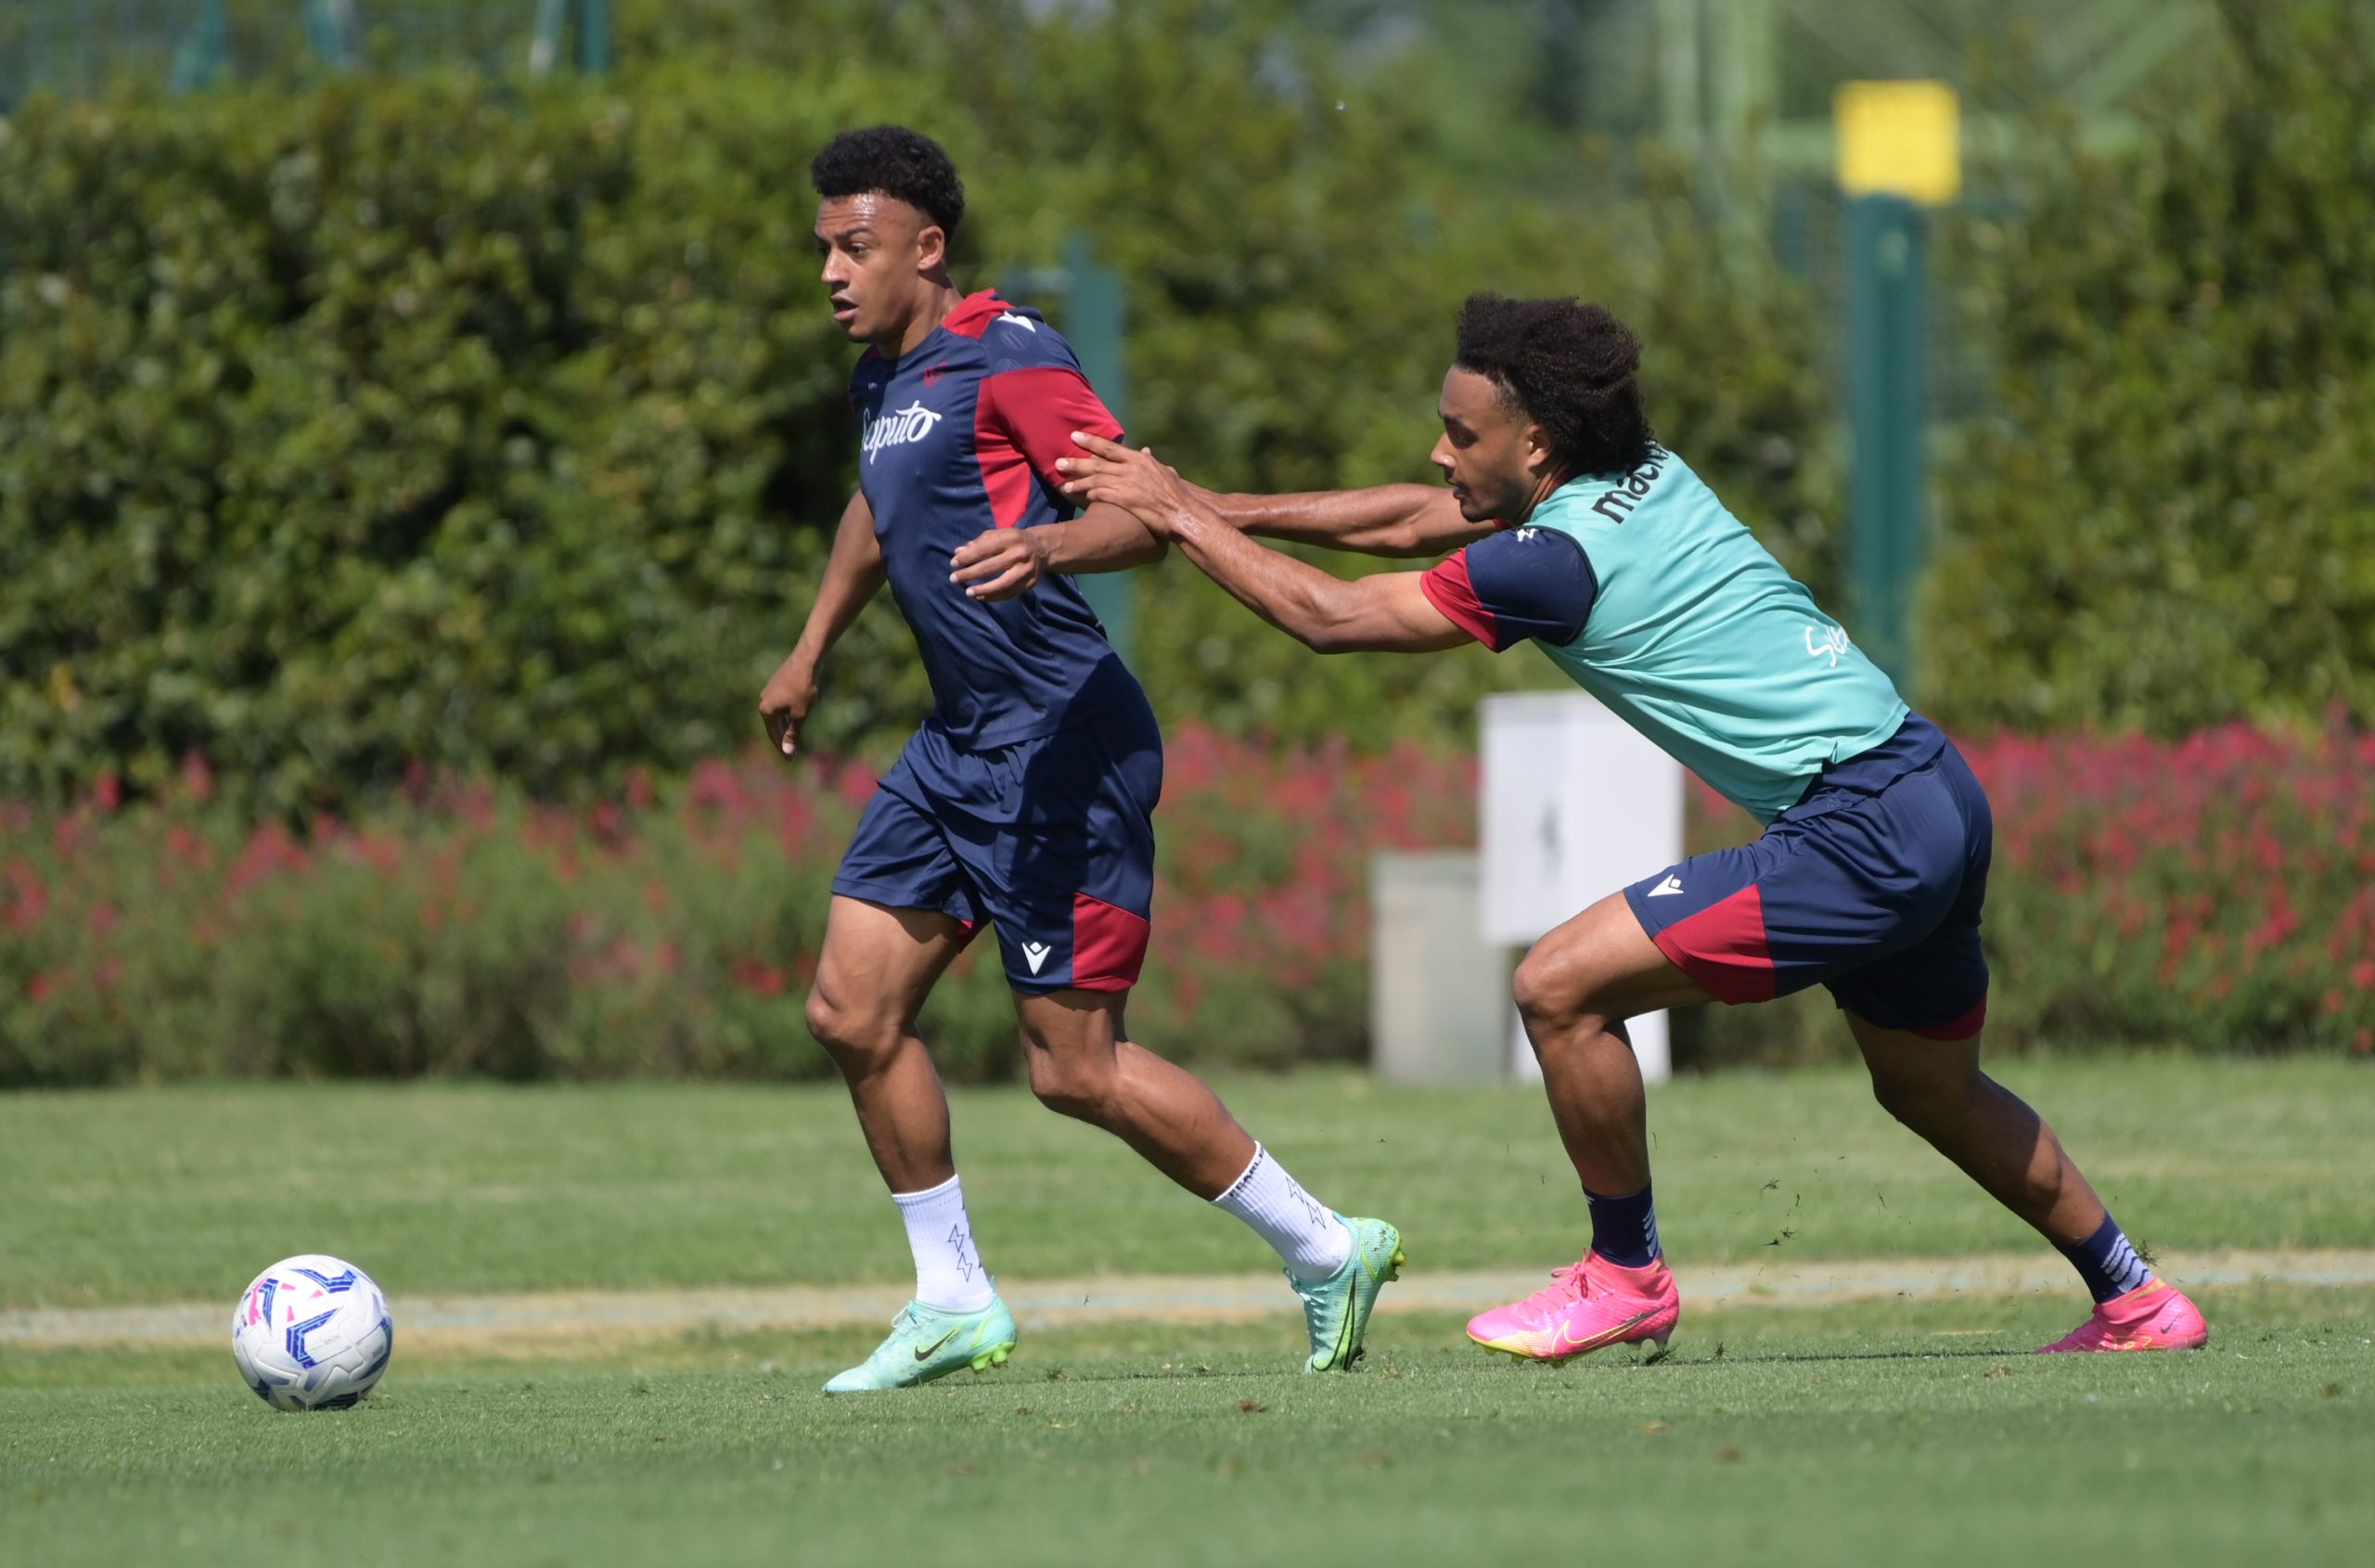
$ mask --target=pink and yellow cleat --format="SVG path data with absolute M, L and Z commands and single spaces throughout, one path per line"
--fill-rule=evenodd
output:
M 1515 1357 L 1558 1363 L 1609 1345 L 1652 1341 L 1662 1349 L 1679 1318 L 1679 1295 L 1673 1278 L 1661 1260 L 1641 1267 L 1625 1267 L 1588 1251 L 1576 1264 L 1553 1271 L 1552 1284 L 1518 1302 L 1479 1315 L 1467 1325 L 1468 1336 L 1480 1345 Z
M 2182 1292 L 2155 1278 L 2131 1291 L 2096 1305 L 2089 1319 L 2061 1340 L 2039 1348 L 2036 1354 L 2197 1349 L 2207 1343 L 2208 1328 L 2199 1310 Z

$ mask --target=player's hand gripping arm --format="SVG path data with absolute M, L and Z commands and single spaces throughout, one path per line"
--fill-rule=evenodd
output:
M 1161 559 L 1169 547 L 1136 517 L 1114 506 L 1091 504 L 1072 521 L 1030 527 L 991 530 L 960 547 L 952 559 L 951 582 L 963 587 L 969 597 L 987 602 L 1010 598 L 1031 590 L 1045 575 L 1094 573 L 1124 570 Z
M 1419 484 L 1394 484 L 1346 491 L 1269 495 L 1215 493 L 1184 481 L 1180 482 L 1188 495 L 1238 531 L 1294 542 L 1390 558 L 1438 556 L 1493 533 L 1496 525 L 1468 521 L 1449 491 Z M 1077 498 L 1085 495 L 1072 458 L 1057 465 L 1072 479 L 1062 487 Z
M 861 491 L 854 494 L 842 515 L 817 595 L 798 642 L 763 689 L 759 709 L 771 742 L 787 757 L 796 752 L 800 729 L 813 709 L 818 691 L 817 672 L 826 654 L 884 584 L 886 573 L 870 508 Z
M 1455 648 L 1473 639 L 1423 596 L 1419 572 L 1387 572 L 1348 582 L 1254 543 L 1232 527 L 1149 451 L 1136 452 L 1092 435 L 1076 433 L 1073 439 L 1089 456 L 1065 463 L 1087 498 L 1124 508 L 1177 546 L 1200 570 L 1262 617 L 1319 652 L 1364 650 L 1429 651 Z

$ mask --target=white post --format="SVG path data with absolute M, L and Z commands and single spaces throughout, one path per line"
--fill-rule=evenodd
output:
M 1683 857 L 1683 782 L 1681 766 L 1586 693 L 1506 693 L 1485 698 L 1482 713 L 1483 758 L 1481 828 L 1483 870 L 1480 923 L 1484 940 L 1501 947 L 1528 945 L 1608 894 Z M 1632 1020 L 1627 1028 L 1646 1081 L 1663 1082 L 1672 1074 L 1667 1017 L 1662 1011 Z M 1519 1077 L 1538 1077 L 1538 1067 L 1519 1027 L 1513 1047 L 1512 1070 Z
M 1479 860 L 1470 851 L 1380 854 L 1371 862 L 1370 1032 L 1373 1068 L 1385 1082 L 1419 1084 L 1496 1082 L 1506 1076 L 1508 976 L 1504 951 L 1483 943 L 1478 918 Z

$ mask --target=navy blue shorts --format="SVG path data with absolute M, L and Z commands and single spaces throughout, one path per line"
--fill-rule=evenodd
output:
M 1051 735 L 979 751 L 959 749 L 933 724 L 919 728 L 867 804 L 833 884 L 834 893 L 892 907 L 936 910 L 974 932 L 986 922 L 996 925 L 1008 980 L 1017 991 L 1124 990 L 1137 980 L 1148 945 L 1155 844 L 1150 817 L 1161 794 L 1163 763 L 1161 735 L 1142 696 Z
M 1992 816 L 1984 793 L 1961 756 L 1932 724 L 1917 714 L 1882 746 L 1824 770 L 1803 799 L 1750 844 L 1695 856 L 1624 890 L 1628 905 L 1666 956 L 1724 1003 L 1762 1001 L 1823 983 L 1842 1007 L 1877 1026 L 1949 1041 L 1974 1037 L 1983 1025 L 1988 979 L 1979 931 L 1992 850 Z

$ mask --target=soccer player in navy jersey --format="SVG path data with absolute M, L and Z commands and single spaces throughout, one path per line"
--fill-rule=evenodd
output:
M 1262 617 L 1318 650 L 1435 650 L 1480 641 L 1498 651 L 1529 640 L 1614 712 L 1767 826 L 1762 839 L 1662 868 L 1586 909 L 1537 943 L 1516 971 L 1516 999 L 1589 1211 L 1590 1245 L 1545 1289 L 1471 1320 L 1471 1339 L 1521 1358 L 1559 1361 L 1611 1344 L 1667 1340 L 1681 1306 L 1653 1215 L 1643 1082 L 1623 1029 L 1625 1018 L 1682 1004 L 1756 1002 L 1821 983 L 1843 1009 L 1881 1103 L 2065 1253 L 2096 1300 L 2090 1319 L 2046 1351 L 2141 1351 L 2201 1346 L 2208 1330 L 2190 1300 L 2150 1272 L 2048 1125 L 1979 1066 L 1989 976 L 1978 936 L 1993 838 L 1987 798 L 1948 739 L 1918 713 L 1676 455 L 1653 440 L 1636 374 L 1641 345 L 1604 307 L 1476 295 L 1463 307 L 1432 460 L 1450 483 L 1284 497 L 1215 496 L 1096 431 L 1074 437 L 1084 453 L 1060 464 L 1069 494 L 1127 508 Z M 1457 552 L 1431 570 L 1341 580 L 1245 539 L 1243 529 L 1392 554 Z
M 1017 1333 L 976 1246 L 953 1157 L 946 1097 L 916 1023 L 932 984 L 985 923 L 995 926 L 1033 1089 L 1046 1106 L 1117 1135 L 1171 1179 L 1240 1219 L 1277 1251 L 1305 1309 L 1312 1372 L 1350 1368 L 1379 1291 L 1404 1260 L 1394 1227 L 1335 1214 L 1308 1195 L 1197 1078 L 1131 1040 L 1123 1007 L 1147 949 L 1162 748 L 1153 714 L 1068 572 L 1117 570 L 1155 558 L 1164 546 L 1125 511 L 1098 505 L 1074 519 L 1054 467 L 1074 430 L 1122 434 L 1052 326 L 989 291 L 960 295 L 947 271 L 947 244 L 965 210 L 958 174 L 938 144 L 905 128 L 883 126 L 837 135 L 815 159 L 815 240 L 835 320 L 863 344 L 850 390 L 861 433 L 860 487 L 845 508 L 806 627 L 760 699 L 769 737 L 789 757 L 818 697 L 820 664 L 836 640 L 886 581 L 923 655 L 935 706 L 868 803 L 838 873 L 806 1022 L 844 1074 L 867 1143 L 905 1221 L 917 1271 L 916 1295 L 875 1354 L 826 1384 L 834 1393 L 887 1389 L 1005 1363 Z

